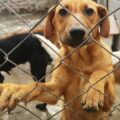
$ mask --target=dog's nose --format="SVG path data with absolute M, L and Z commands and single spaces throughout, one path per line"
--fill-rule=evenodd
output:
M 84 29 L 76 28 L 72 28 L 70 31 L 70 35 L 72 38 L 73 39 L 80 39 L 84 38 L 85 34 L 85 30 Z

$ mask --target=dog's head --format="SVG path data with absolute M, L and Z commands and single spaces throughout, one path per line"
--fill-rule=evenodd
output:
M 88 36 L 89 30 L 91 30 L 99 20 L 106 16 L 108 13 L 105 7 L 96 3 L 91 0 L 62 0 L 61 3 L 61 5 L 58 5 L 55 9 L 51 10 L 51 11 L 46 20 L 45 29 L 44 34 L 45 32 L 45 37 L 49 38 L 50 39 L 54 36 L 58 36 L 61 42 L 61 43 L 72 46 L 72 47 L 76 47 L 76 46 L 81 44 Z M 109 20 L 108 18 L 103 21 L 93 30 L 92 35 L 94 39 L 99 40 L 100 36 L 107 37 L 109 36 L 110 25 L 109 24 Z

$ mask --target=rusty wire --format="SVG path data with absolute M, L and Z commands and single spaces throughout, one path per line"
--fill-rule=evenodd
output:
M 71 100 L 64 104 L 63 108 L 57 112 L 53 115 L 52 115 L 46 120 L 49 120 L 55 116 L 60 113 L 66 108 L 73 112 L 74 114 L 74 115 L 79 117 L 83 119 L 83 120 L 87 120 L 85 118 L 72 108 L 68 105 L 78 98 L 83 95 L 90 89 L 94 89 L 103 95 L 108 97 L 111 101 L 113 99 L 109 97 L 109 96 L 103 93 L 102 93 L 93 87 L 97 84 L 97 83 L 103 80 L 112 73 L 120 67 L 120 58 L 117 56 L 113 54 L 92 37 L 92 35 L 91 35 L 93 31 L 100 23 L 111 15 L 115 13 L 115 12 L 120 10 L 120 7 L 116 9 L 107 15 L 108 16 L 103 17 L 90 31 L 84 24 L 84 23 L 75 16 L 73 15 L 71 11 L 70 11 L 62 5 L 60 1 L 59 1 L 56 3 L 55 3 L 54 7 L 43 16 L 32 28 L 30 26 L 19 14 L 10 7 L 7 4 L 0 0 L 1 3 L 21 20 L 24 24 L 28 26 L 29 30 L 29 34 L 16 46 L 10 51 L 8 52 L 10 53 L 5 53 L 1 48 L 0 51 L 4 56 L 5 61 L 0 65 L 1 68 L 7 62 L 9 62 L 28 75 L 32 77 L 37 81 L 38 81 L 35 87 L 27 94 L 23 97 L 23 98 L 30 94 L 38 87 L 38 83 L 51 73 L 62 65 L 62 64 L 69 68 L 73 71 L 77 73 L 79 77 L 81 77 L 89 83 L 89 88 L 86 90 L 83 89 L 80 93 L 73 98 Z M 48 70 L 48 73 L 39 80 L 36 79 L 35 76 L 34 76 L 21 68 L 15 63 L 9 59 L 9 55 L 14 52 L 17 48 L 24 44 L 25 40 L 31 35 L 37 38 L 37 37 L 32 31 L 42 22 L 51 11 L 52 10 L 54 9 L 59 5 L 69 12 L 77 21 L 85 27 L 86 27 L 89 32 L 89 34 L 85 41 L 74 49 L 73 51 L 63 58 L 55 51 L 48 45 L 46 45 L 58 55 L 61 59 L 60 63 L 53 69 L 52 70 Z M 98 81 L 92 84 L 92 85 L 90 84 L 88 79 L 83 76 L 79 70 L 77 70 L 74 66 L 66 64 L 65 61 L 67 58 L 73 54 L 88 41 L 91 41 L 95 43 L 101 47 L 105 50 L 110 54 L 119 60 L 118 65 L 118 66 L 108 73 L 98 80 L 95 81 Z M 99 119 L 102 120 L 108 116 L 116 110 L 120 111 L 118 107 L 120 106 L 120 104 L 116 104 L 118 105 L 115 105 L 108 115 L 103 118 Z M 21 107 L 26 110 L 32 114 L 37 118 L 40 120 L 42 120 L 41 118 L 31 111 L 24 107 L 20 105 L 17 106 Z M 47 89 L 45 88 L 44 88 L 48 93 L 54 96 L 59 99 L 59 100 L 64 101 L 61 97 L 57 96 L 53 93 Z M 2 113 L 2 116 L 5 112 L 6 113 L 6 111 Z M 39 40 L 42 42 L 45 42 L 41 40 Z

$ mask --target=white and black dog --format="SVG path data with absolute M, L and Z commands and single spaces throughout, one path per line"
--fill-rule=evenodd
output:
M 29 62 L 30 64 L 30 69 L 33 76 L 38 80 L 42 78 L 46 73 L 46 69 L 47 65 L 51 62 L 54 57 L 54 52 L 45 46 L 47 45 L 45 44 L 36 38 L 42 39 L 43 39 L 45 43 L 47 41 L 49 45 L 51 44 L 52 46 L 50 47 L 55 48 L 57 48 L 49 41 L 40 35 L 43 34 L 39 32 L 39 33 L 36 34 L 37 38 L 34 37 L 28 33 L 26 33 L 10 36 L 12 37 L 8 37 L 5 39 L 0 39 L 0 49 L 4 51 L 7 54 L 23 40 L 26 38 L 24 37 L 26 37 L 28 38 L 18 47 L 8 56 L 10 60 L 17 64 L 17 65 L 27 63 L 25 62 Z M 9 73 L 10 70 L 15 66 L 8 61 L 3 65 L 1 64 L 3 64 L 5 60 L 5 57 L 4 52 L 3 54 L 1 50 L 0 52 L 0 83 L 3 83 L 4 79 L 4 77 L 1 73 L 1 71 L 3 71 Z M 36 106 L 38 109 L 43 110 L 46 108 L 46 104 L 40 104 Z M 44 79 L 40 82 L 45 82 L 45 79 Z M 29 37 L 27 37 L 28 36 L 29 35 Z M 56 50 L 58 49 L 54 49 Z

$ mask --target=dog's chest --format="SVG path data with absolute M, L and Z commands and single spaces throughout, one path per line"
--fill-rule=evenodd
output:
M 107 53 L 106 55 L 106 51 L 101 49 L 102 48 L 97 47 L 99 48 L 92 46 L 88 47 L 85 47 L 81 48 L 72 54 L 68 57 L 66 59 L 64 62 L 72 68 L 77 70 L 78 71 L 82 73 L 91 73 L 98 69 L 102 69 L 106 66 L 110 64 L 111 64 L 110 56 Z M 110 61 L 107 61 L 108 60 Z

